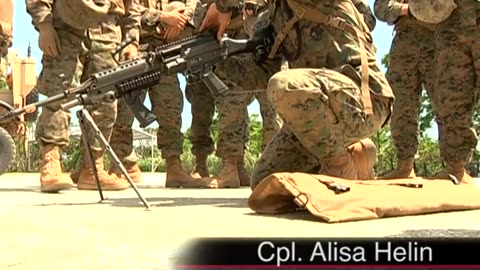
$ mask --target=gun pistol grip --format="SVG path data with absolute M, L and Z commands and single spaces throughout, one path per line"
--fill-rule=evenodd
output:
M 211 71 L 204 75 L 203 76 L 202 80 L 213 95 L 214 96 L 216 96 L 227 90 L 228 90 L 228 86 L 212 71 Z

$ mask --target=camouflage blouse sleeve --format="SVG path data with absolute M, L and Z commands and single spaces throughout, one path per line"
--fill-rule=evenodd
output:
M 139 0 L 124 0 L 125 7 L 125 17 L 122 21 L 123 23 L 122 28 L 125 32 L 125 34 L 135 39 L 137 45 L 138 45 L 141 26 L 142 7 Z
M 188 20 L 192 20 L 193 16 L 195 12 L 196 7 L 197 9 L 197 4 L 200 5 L 202 4 L 197 0 L 186 0 L 185 3 L 185 10 L 183 14 L 187 16 Z
M 398 19 L 399 19 L 401 10 L 404 4 L 398 1 L 392 0 L 375 0 L 374 5 L 374 12 L 377 18 L 382 21 L 386 22 L 390 25 L 391 25 L 395 24 Z
M 52 21 L 52 9 L 54 0 L 26 0 L 26 7 L 27 13 L 31 16 L 33 25 L 36 27 L 40 24 L 43 23 L 51 23 Z
M 370 31 L 373 31 L 376 25 L 376 19 L 371 8 L 366 0 L 353 0 L 354 5 L 363 16 L 364 20 L 368 27 Z

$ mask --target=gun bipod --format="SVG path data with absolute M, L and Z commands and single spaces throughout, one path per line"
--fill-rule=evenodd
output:
M 138 197 L 142 202 L 146 209 L 150 209 L 150 205 L 146 200 L 140 193 L 138 189 L 132 179 L 128 174 L 125 168 L 118 157 L 112 149 L 108 142 L 96 124 L 88 111 L 84 108 L 80 109 L 82 110 L 77 111 L 77 116 L 79 120 L 82 134 L 82 140 L 85 148 L 87 152 L 87 157 L 89 164 L 93 171 L 100 197 L 102 203 L 105 200 L 102 188 L 99 180 L 97 168 L 96 168 L 91 147 L 88 143 L 87 134 L 89 128 L 93 130 L 96 138 L 100 141 L 105 150 L 113 160 L 115 164 L 122 174 L 127 180 L 136 193 Z

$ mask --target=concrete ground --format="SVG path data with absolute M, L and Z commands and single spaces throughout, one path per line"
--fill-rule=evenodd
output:
M 164 189 L 164 174 L 147 174 L 145 184 L 140 186 L 140 191 L 154 207 L 150 211 L 146 211 L 132 189 L 119 192 L 104 192 L 108 200 L 100 204 L 98 192 L 72 189 L 59 194 L 44 194 L 39 192 L 38 174 L 8 174 L 0 176 L 0 269 L 83 269 L 171 269 L 171 263 L 182 244 L 195 237 L 360 237 L 405 236 L 443 236 L 480 237 L 480 211 L 456 212 L 336 224 L 325 224 L 304 213 L 272 217 L 255 215 L 247 206 L 246 201 L 250 193 L 250 188 L 216 190 Z

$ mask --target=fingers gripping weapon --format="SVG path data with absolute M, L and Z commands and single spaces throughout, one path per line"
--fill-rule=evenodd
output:
M 259 58 L 264 58 L 273 39 L 271 29 L 261 32 L 254 38 L 248 40 L 244 39 L 231 39 L 225 36 L 219 43 L 214 33 L 199 34 L 192 37 L 158 47 L 139 58 L 122 63 L 118 66 L 92 75 L 78 87 L 66 89 L 63 93 L 19 109 L 9 111 L 0 115 L 0 123 L 8 121 L 26 112 L 30 112 L 49 104 L 67 99 L 73 99 L 61 105 L 63 110 L 68 110 L 78 105 L 89 106 L 96 106 L 103 102 L 109 102 L 123 97 L 128 107 L 139 122 L 141 127 L 146 127 L 157 119 L 144 105 L 140 97 L 143 91 L 157 84 L 163 75 L 172 75 L 179 73 L 186 75 L 199 75 L 212 92 L 220 92 L 226 90 L 227 86 L 212 72 L 212 68 L 217 64 L 223 61 L 228 57 L 239 53 L 252 52 Z M 128 44 L 128 40 L 119 46 L 119 50 Z

